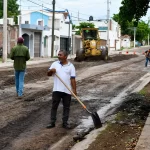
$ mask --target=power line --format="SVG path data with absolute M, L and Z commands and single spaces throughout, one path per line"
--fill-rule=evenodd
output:
M 39 4 L 34 2 L 30 0 L 26 0 L 28 1 L 39 6 L 49 9 L 49 8 Z
M 67 9 L 59 6 L 55 6 L 62 9 Z M 90 16 L 87 14 L 79 13 L 83 15 Z M 72 11 L 69 12 L 73 12 L 78 13 L 78 12 L 70 10 Z M 53 4 L 51 4 L 44 2 L 46 4 L 51 5 Z M 42 2 L 44 1 L 41 0 L 37 0 Z M 58 5 L 58 4 L 57 3 L 57 5 Z
M 78 13 L 82 15 L 87 16 L 89 17 L 90 15 L 78 12 L 74 11 L 70 9 L 68 9 L 70 12 Z M 26 0 L 32 3 L 42 7 L 42 5 L 34 2 L 30 0 Z M 52 4 L 44 2 L 41 1 L 43 0 L 37 0 L 40 1 L 45 4 L 52 6 Z M 57 6 L 55 7 L 60 8 L 66 10 L 66 8 L 60 7 L 61 6 Z M 47 7 L 43 7 L 46 8 L 47 8 Z M 30 6 L 29 5 L 29 7 L 30 7 Z M 48 9 L 49 9 L 50 8 L 48 8 Z
M 31 0 L 26 0 L 36 5 L 49 9 L 50 8 L 46 7 L 43 5 L 36 3 Z M 87 19 L 80 18 L 78 19 L 85 20 Z M 71 16 L 74 18 L 79 18 L 77 17 Z M 47 2 L 47 4 L 48 4 L 48 3 Z

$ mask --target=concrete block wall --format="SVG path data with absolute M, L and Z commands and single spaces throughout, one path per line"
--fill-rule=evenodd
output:
M 7 40 L 8 44 L 8 55 L 10 52 L 12 47 L 16 45 L 17 43 L 17 39 L 19 35 L 19 29 L 18 25 L 13 25 L 15 26 L 8 25 L 8 26 L 7 30 L 8 28 L 7 32 L 8 30 L 7 36 L 8 34 L 8 42 Z M 1 23 L 0 28 L 0 47 L 4 46 L 3 45 L 3 26 Z

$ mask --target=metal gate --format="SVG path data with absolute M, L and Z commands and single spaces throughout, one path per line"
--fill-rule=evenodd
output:
M 35 32 L 34 35 L 34 57 L 40 57 L 41 41 L 41 33 L 39 32 Z
M 60 50 L 64 50 L 69 51 L 69 47 L 68 44 L 69 46 L 68 39 L 68 38 L 60 38 Z

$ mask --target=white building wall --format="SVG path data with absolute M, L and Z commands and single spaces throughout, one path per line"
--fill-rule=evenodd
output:
M 125 48 L 129 48 L 130 46 L 130 39 L 128 38 L 124 38 L 122 41 L 121 46 Z
M 116 50 L 120 50 L 121 47 L 120 43 L 121 45 L 121 40 L 120 39 L 116 41 Z
M 70 24 L 70 35 L 69 32 L 69 24 L 67 24 L 66 25 L 65 20 L 63 16 L 60 20 L 60 35 L 63 36 L 68 36 L 66 37 L 71 36 L 72 36 L 72 24 Z
M 25 24 L 25 21 L 29 21 L 29 25 L 30 23 L 30 14 L 23 14 L 21 17 L 21 24 Z
M 107 40 L 107 32 L 105 31 L 99 31 L 100 40 L 101 39 Z

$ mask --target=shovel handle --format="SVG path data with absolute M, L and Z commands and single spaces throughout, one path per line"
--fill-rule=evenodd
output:
M 71 93 L 78 101 L 80 103 L 84 109 L 85 109 L 89 112 L 86 107 L 81 101 L 73 92 L 64 82 L 57 74 L 55 74 L 57 77 L 65 86 Z

